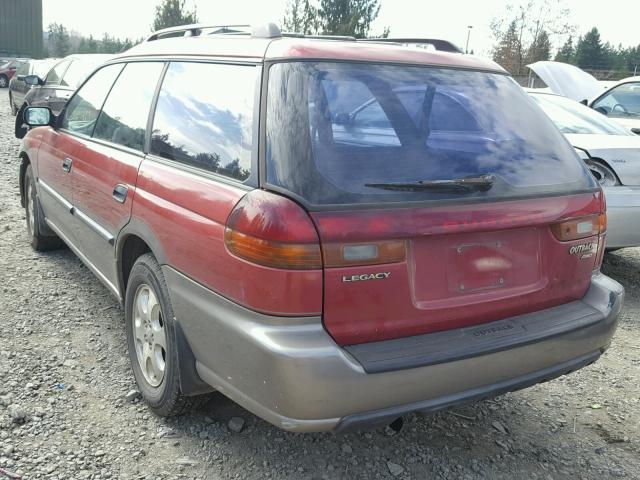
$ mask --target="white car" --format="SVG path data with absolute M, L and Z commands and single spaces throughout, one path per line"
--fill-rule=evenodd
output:
M 626 78 L 612 84 L 597 81 L 594 77 L 575 66 L 559 62 L 541 61 L 527 66 L 533 71 L 544 81 L 553 92 L 584 103 L 600 113 L 615 120 L 636 134 L 640 134 L 640 76 Z
M 559 95 L 528 89 L 529 94 L 551 119 L 574 147 L 603 188 L 607 204 L 608 226 L 606 244 L 607 250 L 633 246 L 640 246 L 640 136 L 632 134 L 625 128 L 593 110 L 575 101 Z

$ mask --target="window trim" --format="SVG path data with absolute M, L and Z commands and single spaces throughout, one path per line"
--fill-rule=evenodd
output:
M 259 183 L 260 113 L 263 70 L 263 63 L 244 60 L 238 61 L 230 59 L 219 59 L 180 57 L 169 57 L 164 60 L 166 65 L 164 70 L 151 106 L 149 122 L 147 126 L 147 137 L 145 141 L 145 151 L 148 158 L 153 161 L 159 161 L 165 165 L 176 166 L 185 171 L 193 173 L 198 172 L 208 178 L 215 180 L 222 180 L 233 185 L 257 188 Z M 218 65 L 250 66 L 255 68 L 255 82 L 252 127 L 251 171 L 248 178 L 243 181 L 219 174 L 206 169 L 184 163 L 177 160 L 167 159 L 151 153 L 151 135 L 160 92 L 167 72 L 171 63 L 200 63 Z

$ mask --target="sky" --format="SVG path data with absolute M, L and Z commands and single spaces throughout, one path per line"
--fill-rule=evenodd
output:
M 472 26 L 469 47 L 477 54 L 489 56 L 493 42 L 490 27 L 491 19 L 504 15 L 506 5 L 510 3 L 517 4 L 526 0 L 457 0 L 451 1 L 421 0 L 380 0 L 381 6 L 380 12 L 372 27 L 372 34 L 380 34 L 386 26 L 390 27 L 392 37 L 428 37 L 445 38 L 464 48 L 469 30 L 467 26 Z M 43 0 L 43 22 L 45 27 L 51 23 L 57 22 L 84 35 L 102 36 L 105 32 L 116 37 L 141 38 L 150 32 L 154 14 L 154 9 L 159 0 Z M 569 22 L 577 26 L 577 34 L 583 34 L 593 26 L 597 26 L 604 41 L 610 41 L 613 45 L 634 46 L 640 44 L 640 0 L 610 0 L 605 3 L 592 0 L 565 0 L 565 4 L 571 11 Z M 196 7 L 200 21 L 218 24 L 252 24 L 272 21 L 279 24 L 285 11 L 287 0 L 187 0 L 188 8 Z

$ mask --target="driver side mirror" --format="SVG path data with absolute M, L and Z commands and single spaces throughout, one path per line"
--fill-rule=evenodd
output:
M 30 127 L 49 126 L 53 126 L 55 117 L 51 111 L 48 107 L 27 107 L 24 111 L 23 115 L 23 119 L 24 123 Z
M 35 86 L 44 84 L 44 81 L 39 77 L 36 75 L 27 75 L 25 76 L 24 77 L 24 82 L 29 85 Z

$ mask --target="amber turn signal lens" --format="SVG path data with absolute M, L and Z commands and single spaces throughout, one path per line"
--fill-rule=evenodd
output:
M 334 267 L 351 266 L 355 265 L 362 266 L 379 264 L 400 262 L 405 260 L 406 256 L 406 250 L 405 241 L 397 240 L 388 241 L 370 242 L 360 244 L 329 244 L 323 246 L 324 259 L 326 267 Z
M 320 247 L 316 244 L 304 244 L 276 242 L 262 239 L 225 228 L 225 244 L 230 252 L 239 257 L 257 264 L 274 268 L 303 270 L 308 269 L 322 269 L 322 261 Z
M 569 220 L 551 226 L 551 230 L 556 238 L 561 241 L 571 241 L 598 235 L 606 231 L 606 214 L 592 215 Z

